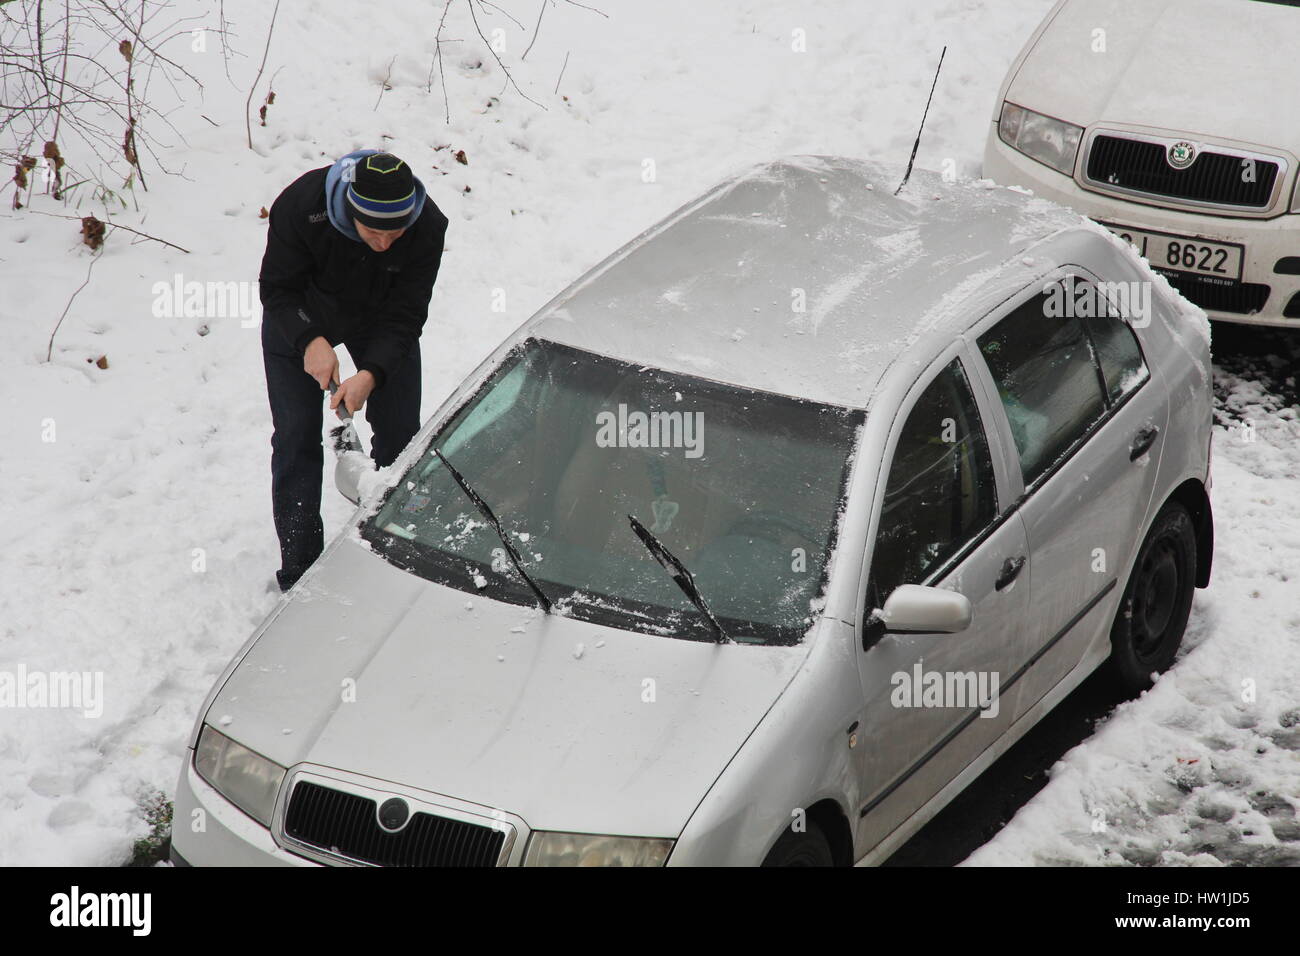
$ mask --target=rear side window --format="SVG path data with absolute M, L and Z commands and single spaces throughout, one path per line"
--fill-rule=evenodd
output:
M 1113 404 L 1145 382 L 1149 376 L 1135 334 L 1126 322 L 1116 317 L 1090 318 L 1084 320 L 1089 335 L 1092 340 L 1107 392 L 1108 401 Z
M 979 348 L 990 369 L 1009 420 L 1026 486 L 1031 485 L 1072 448 L 1105 413 L 1106 407 L 1098 369 L 1080 318 L 1059 315 L 1059 298 L 1044 294 L 1027 301 L 978 339 Z M 1123 382 L 1123 373 L 1119 371 L 1117 381 Z
M 954 359 L 924 391 L 905 422 L 890 466 L 872 564 L 872 580 L 882 599 L 900 584 L 919 583 L 996 518 L 997 504 L 991 455 L 967 378 L 959 361 Z

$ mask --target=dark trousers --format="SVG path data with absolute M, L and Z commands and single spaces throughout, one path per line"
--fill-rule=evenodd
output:
M 303 368 L 303 358 L 292 350 L 278 332 L 263 322 L 262 339 L 265 372 L 273 426 L 271 466 L 273 519 L 280 544 L 282 568 L 275 573 L 281 590 L 288 590 L 323 551 L 323 526 L 320 514 L 323 460 L 322 429 L 327 394 Z M 391 464 L 420 428 L 421 367 L 418 343 L 406 358 L 368 398 L 363 413 L 373 432 L 371 456 L 379 468 Z M 343 342 L 355 362 L 364 342 L 359 335 Z

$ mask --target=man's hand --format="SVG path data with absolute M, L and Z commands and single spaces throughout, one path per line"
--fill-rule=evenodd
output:
M 333 348 L 325 337 L 319 336 L 307 345 L 304 355 L 304 370 L 317 381 L 323 391 L 328 389 L 331 383 L 338 379 L 339 365 L 337 356 Z
M 341 402 L 349 413 L 354 414 L 362 408 L 376 384 L 373 374 L 367 370 L 361 370 L 342 383 L 330 399 L 330 408 L 336 410 Z M 342 414 L 338 413 L 341 419 Z

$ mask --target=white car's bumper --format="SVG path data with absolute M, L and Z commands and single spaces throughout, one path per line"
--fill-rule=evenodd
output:
M 983 176 L 1005 185 L 1018 185 L 1032 190 L 1038 196 L 1069 207 L 1094 220 L 1141 230 L 1242 245 L 1243 249 L 1241 283 L 1268 287 L 1268 295 L 1256 313 L 1217 308 L 1200 299 L 1194 290 L 1183 288 L 1185 296 L 1203 307 L 1211 318 L 1241 323 L 1300 328 L 1300 274 L 1277 271 L 1277 267 L 1294 268 L 1300 265 L 1300 214 L 1285 214 L 1269 219 L 1232 218 L 1171 209 L 1121 199 L 1083 189 L 1076 180 L 1030 158 L 1004 144 L 993 125 L 985 148 Z M 1169 267 L 1157 261 L 1150 264 L 1162 272 Z

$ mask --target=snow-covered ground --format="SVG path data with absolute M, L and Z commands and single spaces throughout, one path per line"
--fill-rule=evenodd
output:
M 382 145 L 411 162 L 452 224 L 423 344 L 426 413 L 514 326 L 619 244 L 738 168 L 785 153 L 838 153 L 905 162 L 941 46 L 950 46 L 917 163 L 976 175 L 1000 77 L 1052 0 L 884 0 L 591 1 L 600 12 L 563 2 L 548 8 L 528 58 L 537 2 L 506 2 L 479 22 L 505 39 L 502 57 L 532 104 L 511 87 L 457 0 L 443 36 L 450 124 L 437 77 L 428 85 L 438 4 L 389 0 L 373 15 L 317 0 L 282 5 L 254 110 L 273 74 L 276 98 L 250 152 L 244 142 L 244 101 L 257 69 L 273 4 L 224 0 L 237 55 L 227 65 L 215 39 L 200 54 L 185 32 L 163 49 L 205 83 L 155 131 L 170 177 L 153 167 L 137 211 L 115 210 L 115 220 L 191 250 L 188 254 L 114 231 L 45 358 L 50 333 L 92 260 L 75 222 L 39 214 L 104 214 L 97 205 L 65 209 L 46 197 L 17 213 L 0 191 L 0 392 L 8 428 L 0 452 L 0 671 L 103 673 L 102 716 L 52 709 L 0 709 L 0 863 L 116 865 L 146 830 L 140 800 L 172 791 L 195 710 L 214 678 L 279 596 L 267 589 L 279 559 L 269 511 L 269 422 L 257 327 L 238 316 L 158 317 L 154 283 L 254 281 L 265 239 L 260 213 L 293 178 L 356 147 Z M 1214 586 L 1198 595 L 1183 659 L 1145 698 L 1122 707 L 1096 736 L 1066 756 L 1047 787 L 971 863 L 1272 860 L 1298 845 L 1293 809 L 1300 801 L 1300 590 L 1287 576 L 1300 573 L 1300 423 L 1254 381 L 1220 379 L 1226 407 L 1253 427 L 1216 433 L 1214 498 L 1219 538 Z M 176 0 L 177 11 L 216 27 L 216 0 Z M 327 536 L 351 513 L 326 481 Z

